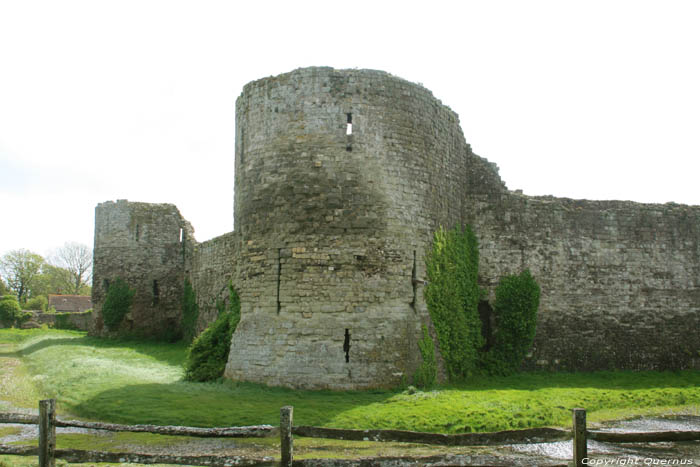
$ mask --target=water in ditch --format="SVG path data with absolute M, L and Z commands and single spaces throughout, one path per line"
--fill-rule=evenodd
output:
M 589 440 L 588 447 L 589 465 L 683 465 L 700 466 L 700 441 L 682 442 L 636 443 L 609 443 Z M 595 429 L 600 431 L 621 432 L 695 431 L 700 431 L 700 416 L 683 415 L 665 418 L 643 418 L 605 423 Z M 533 460 L 550 461 L 560 460 L 564 462 L 572 459 L 572 441 L 522 445 L 514 445 L 507 447 L 512 451 L 519 454 L 527 453 L 533 456 Z

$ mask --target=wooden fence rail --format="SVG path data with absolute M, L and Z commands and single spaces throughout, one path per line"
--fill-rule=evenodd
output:
M 144 425 L 127 425 L 107 423 L 56 419 L 54 423 L 55 427 L 71 427 L 103 430 L 117 432 L 141 432 L 167 435 L 199 437 L 213 437 L 230 438 L 269 437 L 277 435 L 279 428 L 269 425 L 234 427 L 208 428 L 176 426 Z M 0 413 L 0 423 L 29 424 L 38 425 L 40 417 L 35 415 L 8 413 Z
M 69 462 L 82 463 L 86 462 L 158 464 L 201 466 L 216 467 L 245 466 L 268 467 L 276 466 L 279 464 L 271 458 L 255 458 L 239 456 L 196 455 L 181 455 L 129 453 L 78 450 L 66 449 L 55 449 L 54 454 L 56 459 L 61 459 Z M 39 448 L 26 446 L 8 446 L 0 445 L 0 455 L 39 456 Z M 42 465 L 56 465 L 51 463 Z
M 364 441 L 373 441 L 415 443 L 449 446 L 485 446 L 519 444 L 542 443 L 567 440 L 572 438 L 570 431 L 550 428 L 537 428 L 486 433 L 446 434 L 417 432 L 396 430 L 354 430 L 338 429 L 304 426 L 294 426 L 291 431 L 295 435 L 304 437 Z
M 293 435 L 304 437 L 361 441 L 371 441 L 417 443 L 447 446 L 503 445 L 542 443 L 572 439 L 572 456 L 575 467 L 586 465 L 588 439 L 606 442 L 627 443 L 700 440 L 700 431 L 678 431 L 634 433 L 591 431 L 586 430 L 586 413 L 584 409 L 572 409 L 573 431 L 548 428 L 541 428 L 484 433 L 456 434 L 452 435 L 395 430 L 349 430 L 293 425 L 293 406 L 281 407 L 279 428 L 268 425 L 240 427 L 204 428 L 194 427 L 143 425 L 128 425 L 55 419 L 55 400 L 45 400 L 39 402 L 40 416 L 22 414 L 0 413 L 0 423 L 32 424 L 39 425 L 39 447 L 15 446 L 0 445 L 0 454 L 28 456 L 38 456 L 40 467 L 54 467 L 56 458 L 74 462 L 107 462 L 212 466 L 236 465 L 251 466 L 270 466 L 274 465 L 291 466 L 293 462 Z M 278 465 L 272 458 L 251 458 L 239 456 L 217 456 L 211 455 L 189 456 L 125 453 L 55 449 L 55 427 L 72 427 L 122 432 L 142 432 L 180 436 L 233 438 L 240 437 L 270 437 L 280 434 L 281 461 Z

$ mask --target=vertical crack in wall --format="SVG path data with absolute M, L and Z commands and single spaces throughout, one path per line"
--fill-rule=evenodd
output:
M 278 248 L 277 263 L 277 283 L 276 296 L 277 314 L 279 314 L 281 310 L 280 292 L 281 282 L 281 249 Z
M 348 327 L 345 330 L 343 349 L 345 353 L 345 359 L 346 363 L 349 363 L 349 353 L 351 345 L 350 344 L 350 336 L 351 338 Z
M 416 254 L 416 250 L 413 250 L 413 262 L 411 278 L 412 288 L 412 300 L 410 304 L 415 313 L 416 308 L 417 292 L 417 273 Z

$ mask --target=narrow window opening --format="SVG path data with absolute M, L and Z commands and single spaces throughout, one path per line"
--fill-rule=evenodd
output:
M 185 229 L 181 228 L 179 230 L 179 242 L 182 243 L 184 239 L 184 230 Z
M 153 307 L 159 303 L 159 289 L 157 280 L 153 280 L 152 288 L 152 292 L 153 296 L 152 303 Z
M 140 225 L 138 224 L 136 224 L 135 233 L 135 240 L 138 241 L 139 241 L 140 237 Z
M 277 313 L 279 314 L 281 310 L 280 292 L 281 282 L 281 249 L 278 249 L 277 262 L 277 290 L 276 294 L 277 300 Z
M 412 278 L 411 283 L 412 281 L 412 297 L 411 306 L 415 311 L 417 296 L 417 283 L 416 250 L 413 250 L 413 258 L 412 275 L 411 273 Z
M 351 345 L 350 344 L 350 336 L 349 329 L 346 328 L 345 331 L 343 349 L 345 353 L 345 359 L 346 363 L 349 362 L 349 353 Z
M 109 289 L 110 283 L 109 279 L 104 279 L 103 282 L 103 288 L 106 293 Z
M 347 113 L 347 117 L 346 132 L 347 138 L 346 151 L 350 152 L 352 149 L 352 115 L 351 113 Z

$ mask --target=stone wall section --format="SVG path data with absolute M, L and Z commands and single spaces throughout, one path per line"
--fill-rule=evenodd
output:
M 529 268 L 541 286 L 542 292 L 534 348 L 524 367 L 531 369 L 586 370 L 617 369 L 653 370 L 700 367 L 700 207 L 674 204 L 658 205 L 618 201 L 590 201 L 548 197 L 528 197 L 513 192 L 499 195 L 475 195 L 470 197 L 470 220 L 480 244 L 480 277 L 482 285 L 492 290 L 501 276 Z
M 196 294 L 199 313 L 197 324 L 197 332 L 201 333 L 211 322 L 215 321 L 218 315 L 219 307 L 228 308 L 230 301 L 229 285 L 234 281 L 234 267 L 238 262 L 236 258 L 239 240 L 235 231 L 195 245 L 190 267 L 186 270 Z
M 33 322 L 39 327 L 44 324 L 46 324 L 51 327 L 62 329 L 64 328 L 85 331 L 89 331 L 94 320 L 92 312 L 76 312 L 54 313 L 48 313 L 37 311 L 32 311 L 33 316 L 28 324 Z
M 96 209 L 92 299 L 95 318 L 94 334 L 105 335 L 118 332 L 149 336 L 177 335 L 180 331 L 181 317 L 181 307 L 186 257 L 190 256 L 194 243 L 193 229 L 174 205 L 119 201 L 100 203 Z M 108 287 L 118 278 L 124 279 L 135 292 L 131 309 L 118 329 L 106 329 L 103 323 L 102 308 Z

